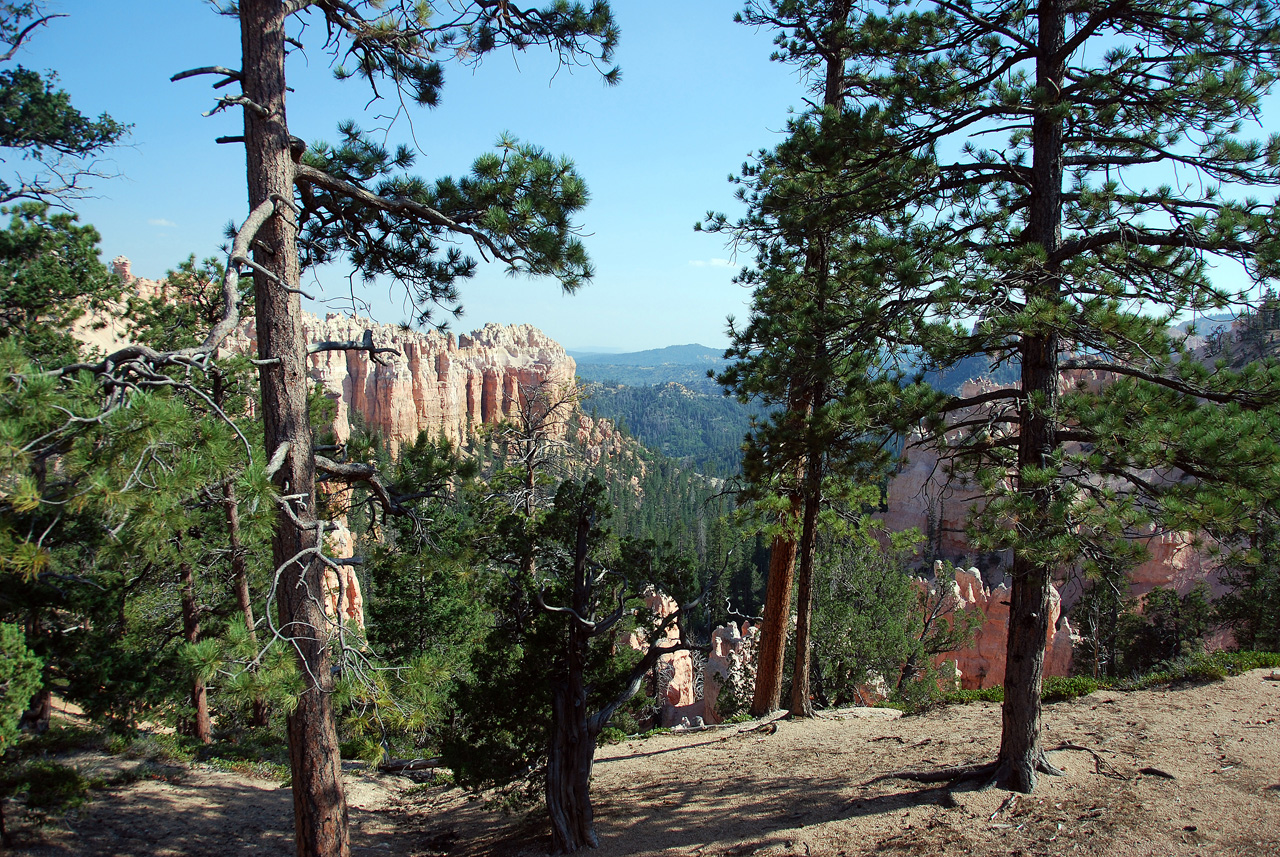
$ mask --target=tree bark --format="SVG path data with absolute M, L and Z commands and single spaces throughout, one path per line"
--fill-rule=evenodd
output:
M 1001 740 L 995 781 L 1003 787 L 1028 794 L 1034 789 L 1037 772 L 1058 773 L 1049 763 L 1040 743 L 1042 686 L 1052 568 L 1042 560 L 1025 554 L 1025 545 L 1014 550 Z M 1023 333 L 1019 345 L 1023 399 L 1020 409 L 1016 481 L 1018 492 L 1029 499 L 1030 515 L 1016 524 L 1021 538 L 1046 539 L 1055 523 L 1048 517 L 1057 489 L 1038 480 L 1030 487 L 1025 474 L 1032 468 L 1049 467 L 1059 445 L 1056 432 L 1058 389 L 1058 335 L 1053 331 Z M 1037 84 L 1047 98 L 1032 120 L 1033 180 L 1026 239 L 1041 246 L 1049 258 L 1060 245 L 1063 168 L 1062 120 L 1053 114 L 1053 93 L 1061 93 L 1065 60 L 1051 61 L 1065 43 L 1065 15 L 1060 0 L 1046 0 L 1040 5 Z M 1027 297 L 1061 302 L 1060 281 L 1056 271 L 1045 267 L 1039 280 L 1027 288 Z
M 802 529 L 798 550 L 799 558 L 795 655 L 790 712 L 793 717 L 813 717 L 813 709 L 810 689 L 811 643 L 811 623 L 813 603 L 813 572 L 818 512 L 822 501 L 822 486 L 826 457 L 813 441 L 807 441 L 804 471 Z M 825 51 L 824 108 L 836 109 L 842 106 L 846 24 L 851 7 L 851 0 L 839 0 L 830 9 L 824 32 Z M 806 236 L 805 272 L 814 284 L 815 317 L 819 324 L 825 323 L 828 276 L 827 232 L 819 225 L 814 233 Z M 807 401 L 804 417 L 806 439 L 814 437 L 813 424 L 827 396 L 826 374 L 829 370 L 826 342 L 819 334 L 810 353 L 800 353 L 800 360 L 810 364 L 815 377 L 804 397 Z
M 182 588 L 181 605 L 185 641 L 190 644 L 198 643 L 200 637 L 200 624 L 199 609 L 196 594 L 194 571 L 190 563 L 184 561 L 180 566 L 180 572 Z M 194 712 L 192 719 L 184 724 L 183 734 L 196 738 L 200 743 L 207 744 L 211 743 L 211 720 L 208 706 L 207 689 L 204 677 L 197 675 L 192 680 L 191 696 Z
M 811 621 L 813 602 L 813 572 L 816 543 L 817 518 L 821 502 L 822 456 L 821 451 L 811 450 L 806 467 L 802 531 L 798 549 L 797 623 L 790 713 L 794 717 L 813 717 L 813 708 L 810 690 L 811 640 Z
M 572 853 L 584 847 L 597 847 L 598 841 L 593 822 L 593 812 L 589 792 L 596 738 L 588 727 L 586 712 L 586 695 L 580 672 L 576 677 L 571 674 L 553 689 L 552 725 L 546 783 L 546 798 L 552 829 L 552 851 L 557 854 Z
M 301 857 L 347 857 L 349 850 L 348 820 L 332 700 L 333 675 L 329 647 L 329 621 L 324 610 L 323 565 L 315 559 L 320 530 L 315 517 L 315 481 L 313 435 L 307 412 L 308 383 L 305 340 L 300 315 L 297 222 L 292 210 L 294 170 L 286 118 L 285 49 L 286 8 L 280 0 L 240 0 L 243 94 L 263 110 L 244 109 L 249 209 L 273 198 L 281 201 L 255 241 L 254 261 L 271 275 L 255 272 L 255 304 L 260 370 L 265 443 L 268 457 L 287 442 L 289 451 L 274 479 L 293 514 L 280 511 L 273 543 L 281 631 L 296 652 L 304 689 L 287 721 L 295 815 L 296 852 Z
M 756 669 L 756 678 L 750 714 L 755 717 L 765 716 L 780 707 L 782 678 L 786 642 L 790 621 L 791 596 L 797 551 L 797 543 L 791 535 L 785 533 L 775 536 L 771 544 L 768 575 Z M 783 523 L 789 529 L 801 510 L 801 498 L 796 494 L 792 499 L 792 506 Z
M 52 658 L 44 657 L 41 687 L 34 695 L 20 718 L 19 729 L 37 734 L 44 734 L 48 729 L 51 721 L 52 701 L 51 681 L 53 675 Z M 39 640 L 45 633 L 44 623 L 36 611 L 32 610 L 27 617 L 26 630 L 26 639 L 30 641 Z
M 546 797 L 552 828 L 552 853 L 571 853 L 585 847 L 596 847 L 599 843 L 594 829 L 589 790 L 596 735 L 589 725 L 587 711 L 586 670 L 590 633 L 577 618 L 590 614 L 591 581 L 587 567 L 588 541 L 593 522 L 589 513 L 583 508 L 577 520 L 572 605 L 575 616 L 569 618 L 566 634 L 566 649 L 562 676 L 552 684 L 553 698 L 552 722 L 546 783 Z

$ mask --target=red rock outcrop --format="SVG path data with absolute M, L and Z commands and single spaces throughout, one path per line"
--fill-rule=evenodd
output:
M 976 609 L 982 613 L 983 621 L 976 631 L 972 644 L 963 649 L 938 655 L 935 659 L 937 666 L 952 660 L 955 664 L 960 686 L 966 689 L 977 689 L 1001 685 L 1004 680 L 1009 610 L 1009 589 L 1004 584 L 988 590 L 977 568 L 955 570 L 950 593 L 943 593 L 942 617 L 948 617 L 961 610 Z M 1049 625 L 1046 638 L 1044 676 L 1066 676 L 1070 674 L 1073 649 L 1072 630 L 1068 620 L 1061 612 L 1062 601 L 1057 587 L 1051 585 Z M 914 582 L 919 587 L 931 587 L 930 582 L 917 578 Z M 935 566 L 935 575 L 942 569 L 939 561 Z
M 359 413 L 368 426 L 381 432 L 394 447 L 413 440 L 424 430 L 460 444 L 474 428 L 514 417 L 524 390 L 542 384 L 563 388 L 573 384 L 577 366 L 558 343 L 530 325 L 487 325 L 469 334 L 422 332 L 331 313 L 323 319 L 303 316 L 308 342 L 359 342 L 369 330 L 376 348 L 393 348 L 397 353 L 380 353 L 376 362 L 367 351 L 349 350 L 324 351 L 310 355 L 310 375 L 337 404 L 333 428 L 340 442 L 350 435 L 351 413 Z M 251 320 L 241 324 L 225 347 L 241 353 L 256 353 L 256 334 Z

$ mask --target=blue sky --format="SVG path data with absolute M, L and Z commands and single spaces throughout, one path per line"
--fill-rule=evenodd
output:
M 744 315 L 748 294 L 729 280 L 742 263 L 719 238 L 692 231 L 708 209 L 738 212 L 727 178 L 752 150 L 776 143 L 790 108 L 802 106 L 804 89 L 793 68 L 769 61 L 772 34 L 733 23 L 737 0 L 614 0 L 622 35 L 616 58 L 623 72 L 621 85 L 608 89 L 592 69 L 557 70 L 550 58 L 539 53 L 492 55 L 479 69 L 448 65 L 441 106 L 400 117 L 391 128 L 390 143 L 416 140 L 422 152 L 416 170 L 426 178 L 461 173 L 505 131 L 574 159 L 591 189 L 592 201 L 580 219 L 597 273 L 594 281 L 573 296 L 562 295 L 555 281 L 508 278 L 497 265 L 485 267 L 461 289 L 466 315 L 451 326 L 464 331 L 491 321 L 533 323 L 568 347 L 634 350 L 695 342 L 723 347 L 726 315 Z M 198 0 L 49 0 L 48 10 L 68 14 L 38 33 L 18 59 L 30 68 L 55 70 L 83 113 L 105 112 L 134 126 L 129 143 L 108 156 L 120 177 L 96 183 L 94 195 L 74 207 L 102 233 L 104 257 L 129 256 L 138 275 L 156 278 L 188 256 L 215 256 L 227 223 L 246 214 L 242 148 L 214 143 L 214 137 L 239 133 L 241 118 L 234 110 L 203 119 L 215 100 L 207 77 L 169 83 L 170 75 L 193 66 L 239 64 L 237 27 Z M 368 91 L 356 81 L 336 84 L 314 28 L 306 40 L 318 47 L 291 60 L 289 118 L 292 132 L 309 141 L 334 139 L 338 121 L 352 117 L 365 128 L 383 127 L 386 101 L 365 109 Z M 362 289 L 379 321 L 398 322 L 408 316 L 399 295 L 385 285 Z M 349 286 L 342 270 L 327 270 L 303 287 L 340 303 Z

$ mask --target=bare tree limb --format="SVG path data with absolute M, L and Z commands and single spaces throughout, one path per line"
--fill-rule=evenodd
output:
M 380 365 L 388 365 L 378 355 L 386 353 L 398 355 L 402 353 L 398 349 L 389 347 L 374 348 L 372 330 L 366 330 L 361 341 L 350 340 L 346 341 L 324 341 L 313 343 L 308 349 L 308 354 L 313 354 L 331 351 L 362 351 L 367 352 L 371 360 Z
M 6 62 L 11 60 L 27 37 L 34 29 L 54 19 L 68 16 L 65 14 L 48 14 L 39 18 L 24 28 L 17 36 L 11 44 L 10 48 L 7 52 L 0 56 L 0 62 Z

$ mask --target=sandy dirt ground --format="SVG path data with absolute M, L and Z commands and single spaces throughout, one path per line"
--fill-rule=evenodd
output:
M 1260 670 L 1219 683 L 1128 694 L 1104 692 L 1046 707 L 1046 747 L 1075 746 L 1051 754 L 1065 777 L 1043 777 L 1033 796 L 962 786 L 952 789 L 878 777 L 896 770 L 991 760 L 999 742 L 999 707 L 991 704 L 956 705 L 914 718 L 838 715 L 807 722 L 778 722 L 776 731 L 749 731 L 753 724 L 631 741 L 599 750 L 593 792 L 601 857 L 695 855 L 701 857 L 883 855 L 1113 855 L 1117 857 L 1280 856 L 1280 684 Z M 64 819 L 38 830 L 19 825 L 19 855 L 262 855 L 291 853 L 291 794 L 278 784 L 196 767 L 106 791 Z M 417 787 L 400 778 L 370 775 L 353 766 L 348 780 L 354 855 L 545 855 L 550 838 L 542 815 L 504 816 L 453 788 Z M 84 757 L 82 764 L 122 764 L 105 757 Z

